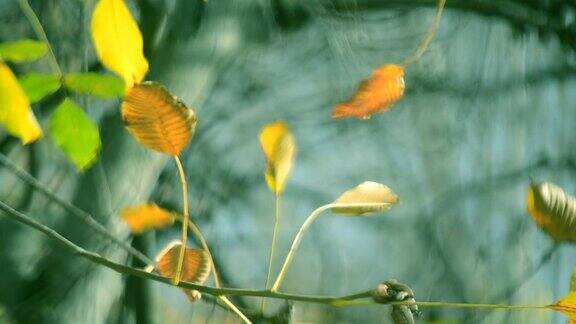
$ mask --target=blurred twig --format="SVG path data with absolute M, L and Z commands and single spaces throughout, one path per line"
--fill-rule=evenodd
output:
M 49 199 L 53 201 L 69 212 L 72 215 L 83 221 L 96 232 L 105 237 L 125 250 L 144 264 L 152 264 L 155 262 L 145 255 L 132 247 L 127 243 L 112 235 L 109 230 L 93 218 L 91 214 L 79 208 L 67 201 L 59 197 L 32 176 L 25 171 L 21 169 L 8 159 L 4 154 L 0 153 L 0 163 L 20 179 L 31 186 Z

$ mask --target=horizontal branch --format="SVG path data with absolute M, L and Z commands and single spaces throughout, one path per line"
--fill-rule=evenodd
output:
M 261 297 L 294 301 L 326 304 L 337 307 L 372 304 L 403 305 L 417 305 L 425 307 L 468 308 L 485 308 L 514 310 L 519 309 L 536 309 L 547 308 L 547 305 L 517 305 L 483 304 L 436 302 L 432 301 L 426 302 L 413 302 L 409 301 L 397 302 L 375 302 L 372 297 L 375 290 L 372 289 L 349 295 L 336 297 L 330 296 L 323 296 L 305 295 L 277 292 L 273 292 L 269 290 L 255 290 L 232 288 L 218 288 L 200 285 L 184 281 L 180 281 L 176 286 L 186 289 L 199 291 L 203 293 L 217 297 L 222 296 L 232 296 Z M 23 224 L 31 227 L 43 233 L 60 243 L 72 253 L 82 257 L 92 262 L 109 268 L 119 273 L 131 275 L 171 285 L 171 278 L 163 277 L 157 274 L 134 268 L 115 262 L 96 253 L 88 251 L 70 241 L 54 230 L 13 209 L 0 200 L 0 208 L 6 215 Z

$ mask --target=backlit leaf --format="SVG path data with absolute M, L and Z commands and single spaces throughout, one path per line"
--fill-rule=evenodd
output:
M 46 54 L 48 47 L 44 42 L 28 39 L 24 39 L 11 42 L 0 43 L 0 58 L 5 61 L 15 62 L 16 63 L 28 61 L 36 60 L 40 58 Z
M 332 204 L 344 204 L 348 206 L 344 206 L 332 207 L 334 213 L 359 215 L 370 214 L 388 209 L 391 205 L 398 203 L 398 199 L 396 195 L 391 189 L 384 185 L 376 182 L 367 181 L 345 192 L 337 199 Z
M 559 311 L 565 314 L 568 318 L 568 324 L 576 324 L 576 270 L 572 275 L 570 289 L 567 295 L 564 296 L 564 297 L 548 307 L 555 310 Z
M 541 229 L 556 241 L 576 242 L 576 198 L 568 195 L 559 187 L 551 183 L 532 183 L 528 191 L 527 198 L 527 207 L 528 211 L 534 220 Z
M 142 205 L 136 206 L 124 209 L 121 213 L 121 216 L 129 226 L 132 232 L 137 234 L 149 229 L 161 228 L 172 224 L 174 220 L 173 213 L 161 208 L 154 204 L 144 204 Z
M 54 74 L 29 73 L 24 75 L 19 78 L 19 82 L 22 88 L 31 102 L 36 102 L 51 94 L 55 92 L 59 89 L 61 85 L 59 76 Z
M 102 97 L 118 97 L 123 95 L 125 86 L 123 80 L 113 75 L 109 75 L 89 72 L 87 73 L 78 73 L 68 74 L 64 76 L 64 82 L 67 89 L 79 93 Z
M 388 64 L 374 70 L 371 77 L 361 82 L 352 98 L 349 101 L 337 104 L 332 113 L 332 118 L 339 118 L 354 117 L 362 119 L 367 119 L 374 113 L 386 111 L 397 101 L 403 96 L 405 86 L 404 83 L 404 70 L 402 66 L 393 64 Z
M 8 133 L 19 138 L 25 144 L 35 141 L 43 136 L 42 131 L 30 107 L 30 103 L 12 71 L 4 64 L 0 63 L 0 123 Z
M 91 29 L 94 46 L 98 56 L 103 65 L 123 78 L 127 90 L 134 84 L 142 81 L 148 69 L 148 63 L 143 54 L 143 42 L 141 33 L 132 15 L 123 0 L 100 0 L 96 5 L 93 14 L 91 24 Z
M 199 284 L 203 284 L 209 276 L 211 268 L 210 258 L 208 254 L 205 250 L 201 249 L 186 248 L 184 258 L 181 276 L 181 280 Z M 179 251 L 182 243 L 178 241 L 173 241 L 159 253 L 156 259 L 156 263 L 160 274 L 171 279 L 175 274 L 178 262 Z M 200 292 L 193 290 L 182 289 L 188 297 L 190 301 L 195 301 L 201 298 Z
M 50 120 L 50 134 L 56 145 L 60 148 L 79 170 L 83 170 L 90 166 L 96 159 L 101 147 L 100 135 L 97 127 L 81 108 L 76 105 L 72 100 L 66 98 L 56 109 L 53 113 Z
M 122 117 L 128 130 L 138 142 L 149 148 L 169 155 L 176 156 L 184 149 L 194 135 L 197 120 L 194 111 L 186 107 L 184 103 L 172 95 L 162 86 L 153 82 L 145 82 L 132 87 L 122 101 Z
M 277 121 L 263 127 L 260 133 L 260 142 L 266 161 L 265 179 L 268 186 L 275 195 L 279 195 L 283 190 L 287 179 L 291 170 L 296 150 L 294 138 L 283 121 Z

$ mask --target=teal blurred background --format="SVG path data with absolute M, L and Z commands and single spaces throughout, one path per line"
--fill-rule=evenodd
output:
M 299 226 L 313 209 L 336 198 L 340 193 L 366 180 L 384 183 L 397 193 L 401 202 L 387 213 L 368 218 L 350 218 L 324 214 L 309 230 L 282 287 L 287 292 L 318 295 L 342 295 L 371 288 L 392 277 L 412 286 L 418 300 L 485 303 L 548 304 L 566 294 L 576 255 L 574 245 L 557 246 L 537 228 L 526 212 L 525 197 L 530 179 L 555 182 L 572 194 L 576 193 L 576 5 L 573 1 L 519 0 L 449 0 L 438 33 L 424 57 L 406 69 L 406 94 L 390 111 L 367 120 L 331 120 L 332 105 L 351 96 L 357 83 L 379 65 L 399 61 L 411 54 L 433 18 L 435 1 L 317 0 L 140 0 L 127 1 L 142 30 L 150 71 L 146 79 L 161 82 L 197 111 L 199 122 L 195 138 L 182 155 L 189 180 L 192 218 L 205 233 L 226 286 L 263 289 L 273 224 L 274 198 L 263 181 L 264 162 L 257 136 L 262 125 L 283 118 L 295 135 L 299 151 L 282 203 L 282 222 L 275 271 Z M 79 259 L 46 237 L 0 214 L 0 323 L 235 323 L 237 319 L 208 300 L 190 304 L 178 289 L 122 275 Z M 53 143 L 45 139 L 25 147 L 0 129 L 0 151 L 67 200 L 92 213 L 116 236 L 126 239 L 151 257 L 180 234 L 177 226 L 132 238 L 118 214 L 121 208 L 151 200 L 166 208 L 181 209 L 179 180 L 172 160 L 138 145 L 123 127 L 118 101 L 79 96 L 75 99 L 99 125 L 104 146 L 97 163 L 80 175 Z M 91 44 L 89 25 L 94 0 L 35 0 L 31 1 L 64 72 L 102 71 Z M 77 244 L 123 263 L 132 262 L 124 253 L 0 166 L 0 200 L 55 229 Z M 341 309 L 304 303 L 289 305 L 278 301 L 268 303 L 268 313 L 298 323 L 389 323 L 389 307 L 373 305 Z M 419 323 L 565 323 L 565 317 L 547 310 L 501 311 L 424 308 Z M 35 36 L 15 0 L 0 0 L 0 42 Z M 60 92 L 32 106 L 43 123 L 64 95 Z M 16 73 L 49 70 L 45 60 L 15 67 Z M 257 309 L 258 298 L 235 298 L 239 307 Z

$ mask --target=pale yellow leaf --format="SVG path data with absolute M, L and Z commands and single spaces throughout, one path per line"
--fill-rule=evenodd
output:
M 0 123 L 8 133 L 19 138 L 25 144 L 32 142 L 42 137 L 43 133 L 31 109 L 29 100 L 25 94 L 12 71 L 4 64 L 0 62 Z
M 167 89 L 155 82 L 145 82 L 132 87 L 123 100 L 121 109 L 124 122 L 128 130 L 138 142 L 149 148 L 169 155 L 176 156 L 181 152 L 193 137 L 197 121 L 194 111 L 186 106 L 183 102 L 169 93 Z
M 332 203 L 340 205 L 331 209 L 335 213 L 359 215 L 370 214 L 388 209 L 390 206 L 397 203 L 398 199 L 395 193 L 388 187 L 382 184 L 370 181 L 367 181 L 345 192 L 337 199 Z
M 94 46 L 100 60 L 104 66 L 116 73 L 124 79 L 127 90 L 135 83 L 140 83 L 148 70 L 148 63 L 143 54 L 143 42 L 141 33 L 132 15 L 123 0 L 100 0 L 96 5 L 93 14 L 91 24 L 91 30 Z
M 275 195 L 279 195 L 283 190 L 287 179 L 290 173 L 293 164 L 293 160 L 296 152 L 296 147 L 294 139 L 284 122 L 278 121 L 267 125 L 262 129 L 259 136 L 262 149 L 265 156 L 266 162 L 265 178 L 268 186 Z
M 567 194 L 560 188 L 553 183 L 532 183 L 529 188 L 526 201 L 528 210 L 530 214 L 539 227 L 552 238 L 556 241 L 563 241 L 576 243 L 576 198 Z
M 184 258 L 181 275 L 181 280 L 199 284 L 203 284 L 209 276 L 211 268 L 211 263 L 209 255 L 205 250 L 201 249 L 186 248 Z M 182 244 L 178 241 L 173 241 L 166 246 L 158 255 L 156 259 L 156 263 L 160 274 L 166 277 L 172 278 L 175 274 L 178 263 L 179 252 Z M 182 289 L 189 299 L 191 301 L 195 301 L 201 298 L 200 292 L 193 290 Z
M 154 204 L 144 204 L 124 209 L 121 213 L 121 216 L 129 226 L 132 232 L 137 234 L 149 229 L 161 228 L 172 224 L 174 220 L 174 216 L 172 212 L 163 209 Z

